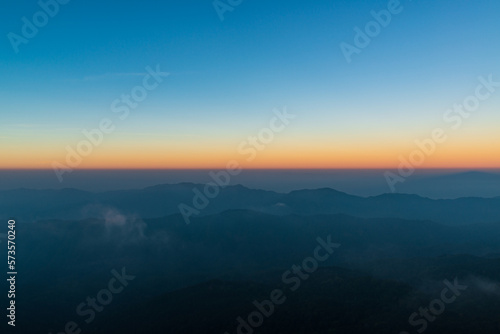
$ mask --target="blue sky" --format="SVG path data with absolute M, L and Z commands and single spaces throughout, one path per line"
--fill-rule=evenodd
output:
M 64 143 L 77 140 L 79 129 L 92 127 L 109 112 L 109 105 L 113 100 L 139 83 L 145 67 L 159 65 L 171 76 L 140 105 L 130 120 L 121 124 L 116 137 L 139 133 L 181 140 L 187 135 L 196 135 L 201 140 L 214 138 L 233 146 L 243 137 L 258 129 L 269 119 L 272 109 L 286 106 L 300 116 L 300 120 L 281 138 L 299 138 L 313 146 L 319 141 L 326 146 L 359 139 L 377 138 L 389 133 L 391 138 L 407 141 L 425 134 L 438 124 L 445 109 L 473 92 L 479 76 L 494 74 L 500 81 L 499 1 L 401 1 L 402 10 L 348 65 L 339 47 L 340 42 L 353 43 L 355 25 L 362 28 L 372 19 L 370 12 L 387 8 L 388 1 L 244 1 L 221 21 L 211 1 L 72 1 L 60 7 L 59 13 L 27 44 L 19 46 L 19 53 L 15 53 L 7 37 L 8 32 L 20 34 L 23 16 L 31 18 L 40 8 L 36 1 L 13 2 L 1 13 L 0 94 L 3 102 L 0 129 L 14 143 L 41 141 L 53 139 Z M 482 114 L 468 123 L 470 127 L 487 127 L 500 120 L 498 115 L 499 97 L 493 96 L 482 108 Z

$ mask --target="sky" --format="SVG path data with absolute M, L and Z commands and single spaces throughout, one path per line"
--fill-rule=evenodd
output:
M 10 3 L 0 15 L 0 96 L 1 100 L 0 145 L 0 169 L 51 169 L 55 166 L 77 169 L 119 168 L 224 168 L 229 161 L 236 161 L 245 168 L 396 168 L 403 159 L 419 161 L 418 168 L 499 168 L 500 84 L 485 86 L 484 82 L 500 82 L 499 1 L 442 0 L 360 1 L 356 0 L 302 1 L 222 0 L 215 4 L 209 0 L 157 1 L 62 1 L 53 17 L 40 15 L 41 5 L 36 1 L 21 0 Z M 478 91 L 482 97 L 478 105 L 463 115 L 449 110 L 455 105 L 473 101 Z M 147 92 L 133 108 L 119 99 L 134 92 Z M 369 45 L 356 44 L 356 27 L 366 34 L 366 27 L 372 27 Z M 83 132 L 99 128 L 104 121 L 106 130 L 94 138 L 98 144 L 89 143 Z M 374 24 L 373 13 L 390 13 L 390 21 Z M 26 21 L 32 25 L 34 19 L 40 24 L 34 37 L 27 35 Z M 428 143 L 428 152 L 416 145 L 415 140 Z M 355 52 L 346 57 L 345 45 Z M 157 81 L 150 73 L 157 71 Z

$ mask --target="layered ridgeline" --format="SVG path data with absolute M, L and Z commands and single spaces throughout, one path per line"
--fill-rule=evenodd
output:
M 196 217 L 218 213 L 228 210 L 241 209 L 277 215 L 297 214 L 302 215 L 327 214 L 343 214 L 366 218 L 391 218 L 429 220 L 449 225 L 460 225 L 478 223 L 494 223 L 500 221 L 500 197 L 486 198 L 475 198 L 471 197 L 454 199 L 440 200 L 426 198 L 415 195 L 397 194 L 386 194 L 369 197 L 358 197 L 327 188 L 310 190 L 300 190 L 287 193 L 250 189 L 240 185 L 223 187 L 212 187 L 200 184 L 181 183 L 161 185 L 137 190 L 128 190 L 94 193 L 73 189 L 51 190 L 39 190 L 23 189 L 0 191 L 0 217 L 13 217 L 25 221 L 34 221 L 44 219 L 70 219 L 105 218 L 110 212 L 117 211 L 125 215 L 133 215 L 143 218 L 156 218 L 178 213 L 182 213 L 186 222 Z
M 218 195 L 207 199 L 207 205 L 190 217 L 189 224 L 179 210 L 179 204 L 195 207 L 203 201 L 204 185 L 178 184 L 159 186 L 137 190 L 92 193 L 75 190 L 16 190 L 0 192 L 1 214 L 17 220 L 16 242 L 18 279 L 17 312 L 19 332 L 69 333 L 81 331 L 88 333 L 133 333 L 154 332 L 191 333 L 402 333 L 498 333 L 500 326 L 500 198 L 464 198 L 452 200 L 433 200 L 413 195 L 394 194 L 371 197 L 357 197 L 330 189 L 304 190 L 284 194 L 235 186 L 223 187 Z M 248 317 L 256 310 L 262 314 L 262 322 Z M 0 288 L 7 290 L 5 280 Z

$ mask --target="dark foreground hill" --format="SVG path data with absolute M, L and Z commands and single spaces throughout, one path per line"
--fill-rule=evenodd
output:
M 90 328 L 89 333 L 107 333 L 114 332 L 125 334 L 152 332 L 191 333 L 209 334 L 216 333 L 288 333 L 292 334 L 329 333 L 355 334 L 360 333 L 399 333 L 403 331 L 414 333 L 424 330 L 428 333 L 480 333 L 491 334 L 500 332 L 500 301 L 498 296 L 470 283 L 470 279 L 449 273 L 447 283 L 454 283 L 455 276 L 461 289 L 456 296 L 448 290 L 449 297 L 454 296 L 454 302 L 446 305 L 443 301 L 444 308 L 439 314 L 427 313 L 432 321 L 417 313 L 423 308 L 429 308 L 433 301 L 440 300 L 442 290 L 448 287 L 444 280 L 434 282 L 432 287 L 426 291 L 398 282 L 373 278 L 357 272 L 352 272 L 339 268 L 322 268 L 312 274 L 296 291 L 291 291 L 286 284 L 264 284 L 253 282 L 210 281 L 188 288 L 166 294 L 142 304 L 135 305 L 122 312 L 110 313 Z M 277 304 L 269 303 L 271 293 L 277 289 L 283 293 Z M 415 313 L 412 324 L 408 318 Z M 271 277 L 277 273 L 268 273 Z
M 334 253 L 294 292 L 286 295 L 290 298 L 254 333 L 382 333 L 414 329 L 408 322 L 409 315 L 427 305 L 440 295 L 445 279 L 452 281 L 457 277 L 471 288 L 428 328 L 428 333 L 476 333 L 478 326 L 485 329 L 480 333 L 493 333 L 500 313 L 499 301 L 500 263 L 495 254 L 500 253 L 499 225 L 448 226 L 428 221 L 389 219 L 365 219 L 342 215 L 293 215 L 279 216 L 244 210 L 234 210 L 194 219 L 188 226 L 179 214 L 156 219 L 142 219 L 117 214 L 104 220 L 91 219 L 79 221 L 50 220 L 18 225 L 18 292 L 17 298 L 21 332 L 60 332 L 69 321 L 76 321 L 84 332 L 113 333 L 171 332 L 176 333 L 236 333 L 238 315 L 244 316 L 251 312 L 252 301 L 267 298 L 273 289 L 289 289 L 291 284 L 282 281 L 282 273 L 315 254 L 319 239 L 339 244 Z M 123 270 L 135 279 L 87 325 L 77 311 L 78 305 L 108 288 L 112 270 Z
M 16 268 L 19 273 L 16 284 L 17 326 L 1 333 L 165 333 L 391 333 L 500 333 L 500 198 L 463 198 L 452 200 L 433 200 L 412 195 L 390 194 L 364 198 L 329 189 L 301 190 L 284 194 L 233 186 L 222 189 L 198 214 L 191 216 L 189 225 L 179 211 L 179 204 L 193 205 L 196 188 L 203 191 L 203 185 L 179 184 L 152 187 L 138 190 L 91 193 L 72 189 L 56 190 L 16 190 L 0 192 L 0 216 L 16 218 Z M 286 296 L 286 302 L 276 304 L 271 315 L 261 320 L 248 318 L 257 306 L 252 303 L 266 301 L 277 288 Z M 124 284 L 123 277 L 130 277 L 130 282 L 117 290 L 117 282 Z M 452 289 L 456 295 L 440 309 L 443 297 L 449 301 Z M 7 280 L 2 281 L 0 290 L 8 292 Z M 435 311 L 435 315 L 423 314 L 427 309 Z M 241 321 L 260 323 L 250 327 Z M 8 240 L 0 234 L 2 245 Z M 302 276 L 307 265 L 309 275 Z

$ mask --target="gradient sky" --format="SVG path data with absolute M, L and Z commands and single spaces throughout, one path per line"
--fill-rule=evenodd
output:
M 500 107 L 500 88 L 455 131 L 442 118 L 447 109 L 474 93 L 479 77 L 491 75 L 500 82 L 500 1 L 430 0 L 401 1 L 402 10 L 348 65 L 339 46 L 342 42 L 353 44 L 355 26 L 363 28 L 372 18 L 369 11 L 386 9 L 388 1 L 274 1 L 248 0 L 226 13 L 224 21 L 220 20 L 210 0 L 157 1 L 72 1 L 60 7 L 59 13 L 16 53 L 7 36 L 10 31 L 21 35 L 22 17 L 31 18 L 40 8 L 36 1 L 12 1 L 1 13 L 0 92 L 2 115 L 0 126 L 0 168 L 50 168 L 54 161 L 65 162 L 66 146 L 74 147 L 83 139 L 82 130 L 96 128 L 102 118 L 114 119 L 116 127 L 90 155 L 84 158 L 77 168 L 220 168 L 233 158 L 247 168 L 390 168 L 397 167 L 399 155 L 407 156 L 416 148 L 414 140 L 428 138 L 433 128 L 442 127 L 450 137 L 420 167 L 455 167 L 500 168 Z M 110 108 L 111 102 L 141 83 L 147 66 L 156 67 L 171 74 L 125 120 L 120 121 Z M 268 125 L 273 116 L 273 110 L 285 107 L 297 117 L 250 162 L 236 150 L 242 142 Z

